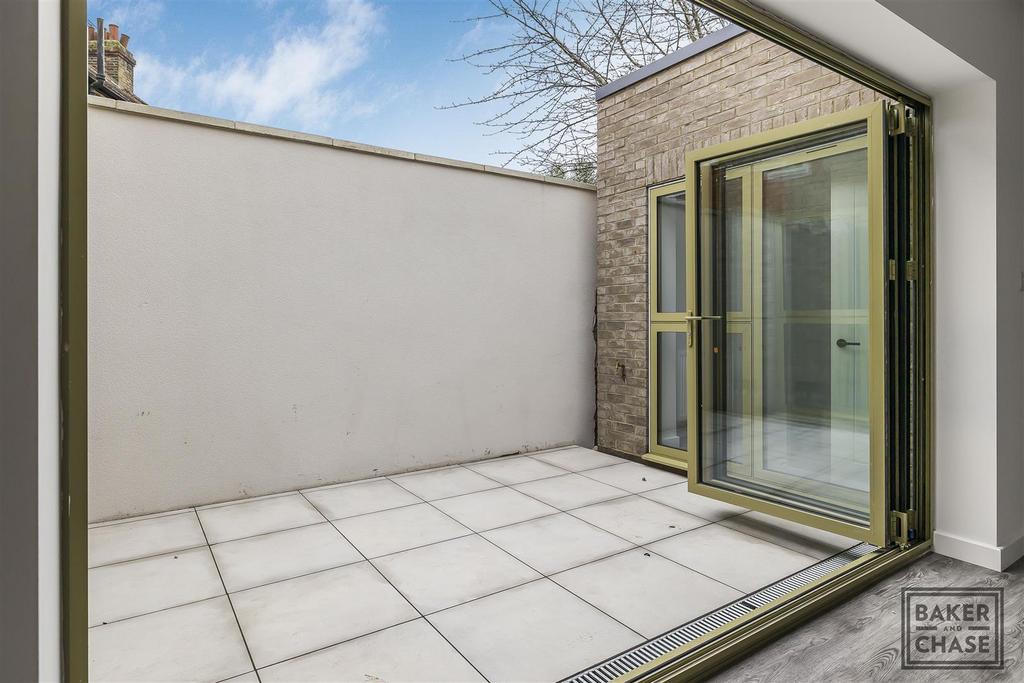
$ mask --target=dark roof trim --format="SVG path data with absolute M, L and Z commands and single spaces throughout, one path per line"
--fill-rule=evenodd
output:
M 125 90 L 112 81 L 105 78 L 101 79 L 94 67 L 88 67 L 88 94 L 96 95 L 116 100 L 131 102 L 142 104 L 146 104 L 143 100 L 134 94 Z
M 597 88 L 595 95 L 596 99 L 600 100 L 703 52 L 723 43 L 745 32 L 745 28 L 735 24 L 731 24 L 723 28 L 681 48 L 616 80 Z

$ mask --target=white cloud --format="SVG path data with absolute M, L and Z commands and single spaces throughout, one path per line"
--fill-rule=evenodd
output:
M 371 40 L 382 30 L 381 12 L 366 0 L 326 0 L 327 20 L 322 26 L 289 26 L 281 28 L 271 47 L 265 53 L 241 55 L 227 62 L 211 64 L 207 57 L 199 57 L 187 64 L 169 64 L 146 52 L 137 53 L 136 82 L 139 95 L 155 104 L 176 108 L 202 109 L 201 113 L 213 113 L 249 121 L 279 125 L 298 125 L 307 129 L 319 129 L 362 110 L 358 99 L 341 79 L 366 61 Z
M 90 4 L 90 9 L 95 11 L 104 18 L 106 24 L 116 24 L 123 30 L 133 35 L 137 33 L 144 33 L 158 25 L 164 12 L 165 6 L 160 0 L 102 0 Z
M 134 89 L 137 94 L 151 104 L 171 108 L 181 108 L 186 106 L 185 95 L 190 92 L 190 80 L 201 68 L 200 60 L 196 60 L 184 67 L 164 62 L 148 52 L 136 51 L 134 55 L 136 59 L 136 66 L 134 72 Z

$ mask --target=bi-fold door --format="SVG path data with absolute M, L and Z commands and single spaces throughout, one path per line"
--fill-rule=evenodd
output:
M 693 338 L 689 333 L 692 303 L 687 282 L 687 255 L 692 247 L 692 230 L 687 230 L 685 182 L 676 182 L 652 188 L 649 193 L 649 205 L 650 301 L 649 355 L 651 359 L 650 390 L 652 398 L 649 420 L 650 441 L 648 458 L 671 466 L 686 467 L 689 444 L 688 423 L 688 385 L 686 377 L 689 353 Z
M 690 491 L 880 545 L 889 543 L 890 460 L 887 456 L 887 297 L 891 218 L 887 186 L 894 160 L 888 152 L 887 104 L 880 103 L 689 153 L 687 181 L 651 190 L 652 299 L 651 304 L 651 459 L 687 465 Z

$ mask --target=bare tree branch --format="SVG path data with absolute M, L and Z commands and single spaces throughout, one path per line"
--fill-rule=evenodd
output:
M 726 25 L 724 20 L 687 0 L 489 0 L 495 12 L 470 21 L 505 22 L 514 29 L 503 44 L 490 46 L 462 55 L 459 59 L 488 73 L 502 74 L 503 79 L 491 93 L 452 104 L 445 108 L 502 103 L 500 110 L 478 123 L 498 133 L 513 134 L 520 143 L 518 149 L 497 152 L 506 165 L 517 161 L 544 173 L 569 174 L 593 181 L 596 152 L 596 114 L 595 89 Z

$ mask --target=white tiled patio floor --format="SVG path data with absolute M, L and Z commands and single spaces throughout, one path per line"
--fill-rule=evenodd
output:
M 93 681 L 556 681 L 854 544 L 848 539 L 782 522 L 688 493 L 684 477 L 583 448 L 572 447 L 94 525 L 90 529 L 90 673 Z

